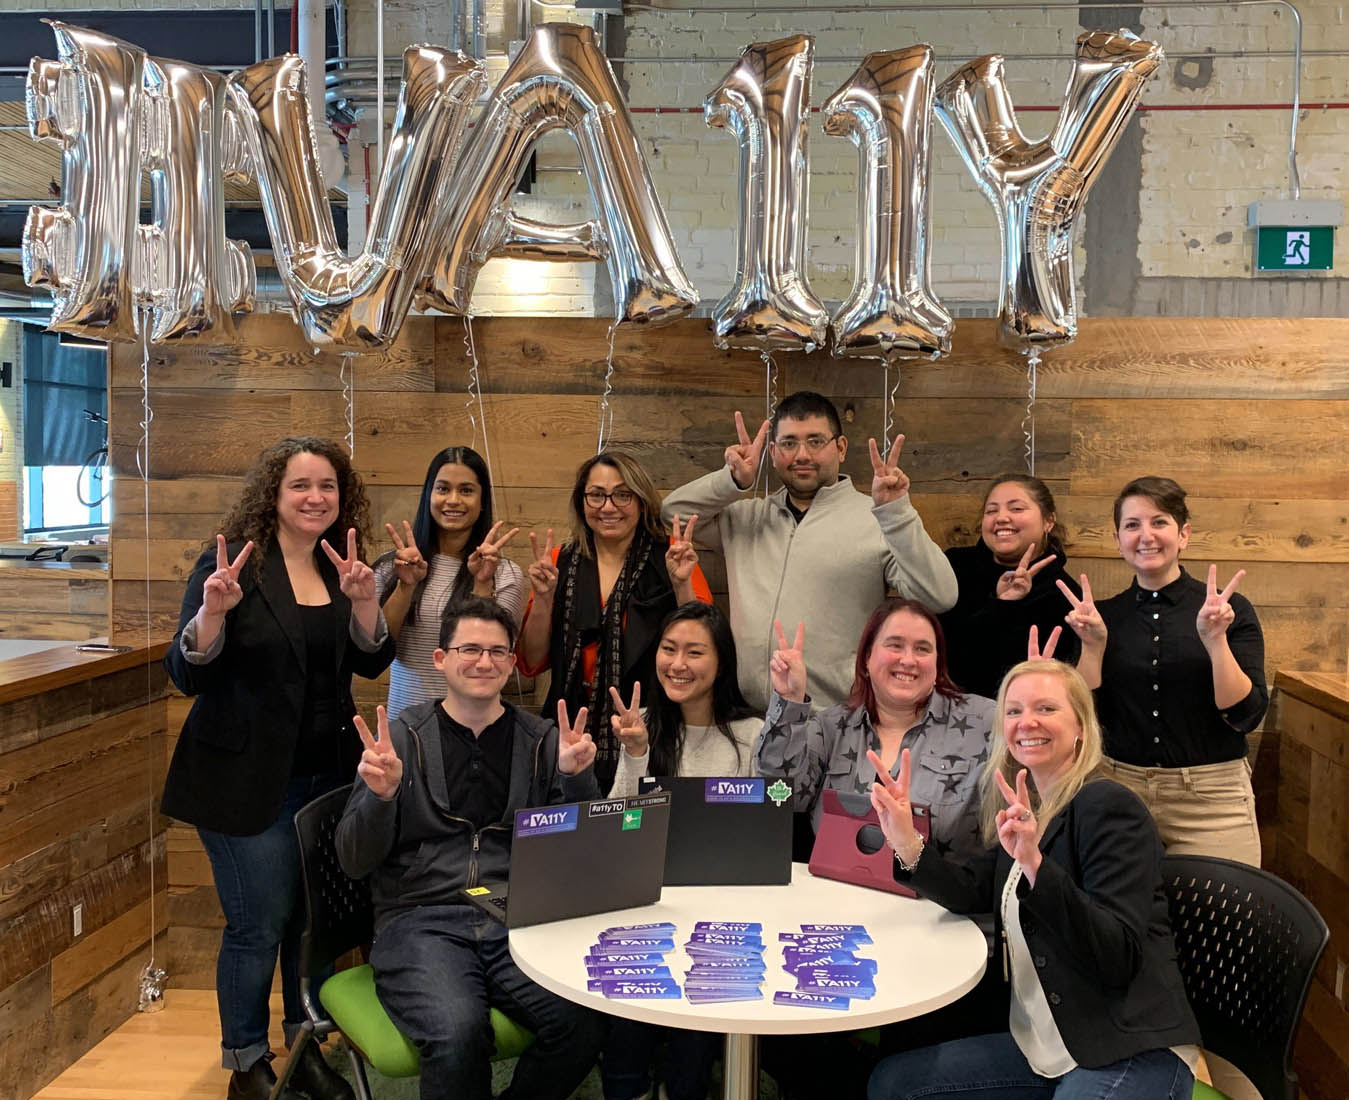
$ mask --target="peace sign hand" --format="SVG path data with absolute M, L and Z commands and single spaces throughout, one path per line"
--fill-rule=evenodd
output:
M 910 779 L 910 755 L 908 749 L 902 749 L 898 778 L 892 778 L 875 750 L 868 750 L 867 755 L 876 772 L 876 781 L 871 790 L 871 803 L 877 814 L 882 831 L 891 847 L 900 857 L 906 866 L 911 866 L 918 857 L 921 849 L 921 837 L 913 827 L 911 802 L 909 797 Z
M 617 688 L 612 686 L 609 689 L 614 706 L 614 712 L 611 718 L 612 729 L 615 735 L 622 744 L 627 755 L 636 758 L 644 757 L 647 753 L 649 744 L 649 736 L 640 710 L 641 690 L 640 682 L 634 682 L 631 703 L 625 706 Z
M 551 603 L 558 581 L 558 570 L 552 558 L 554 531 L 549 527 L 546 538 L 546 544 L 541 550 L 537 535 L 532 530 L 529 535 L 533 559 L 527 570 L 534 597 L 538 601 Z
M 871 491 L 874 504 L 878 507 L 902 498 L 907 495 L 910 487 L 910 479 L 897 465 L 906 437 L 900 433 L 896 438 L 887 458 L 883 461 L 874 437 L 869 440 L 869 449 L 873 471 L 873 479 Z
M 1054 561 L 1056 556 L 1051 552 L 1032 564 L 1030 559 L 1036 548 L 1032 545 L 1027 548 L 1015 569 L 1004 572 L 997 581 L 996 596 L 999 600 L 1012 601 L 1022 599 L 1031 592 L 1033 577 Z
M 1041 862 L 1041 855 L 1038 845 L 1038 823 L 1032 811 L 1027 782 L 1027 769 L 1018 770 L 1015 790 L 1008 784 L 1000 770 L 993 774 L 1007 805 L 1006 809 L 998 811 L 995 819 L 998 837 L 1004 849 L 1020 865 L 1032 887 Z
M 1056 582 L 1058 587 L 1070 604 L 1072 609 L 1065 617 L 1066 622 L 1082 642 L 1084 646 L 1103 648 L 1107 641 L 1108 634 L 1106 626 L 1093 601 L 1090 585 L 1086 574 L 1080 574 L 1082 594 L 1080 599 L 1076 596 L 1068 585 L 1061 579 Z
M 500 538 L 496 538 L 498 530 L 504 525 L 504 519 L 495 523 L 486 535 L 482 544 L 470 554 L 466 564 L 476 584 L 486 587 L 493 584 L 501 557 L 501 549 L 519 532 L 519 528 L 513 528 Z
M 374 601 L 376 597 L 375 575 L 373 570 L 358 558 L 357 540 L 355 528 L 349 528 L 347 539 L 347 554 L 345 558 L 338 554 L 324 538 L 319 544 L 338 571 L 340 589 L 353 604 Z
M 416 544 L 412 528 L 409 522 L 404 519 L 403 524 L 405 536 L 401 539 L 393 525 L 386 522 L 386 530 L 396 548 L 393 561 L 395 573 L 399 584 L 406 588 L 413 588 L 427 576 L 428 565 Z
M 725 450 L 725 461 L 737 486 L 743 490 L 749 488 L 755 480 L 771 422 L 766 418 L 762 423 L 752 441 L 749 435 L 742 415 L 738 409 L 735 413 L 735 419 L 738 441 Z
M 782 697 L 797 702 L 805 702 L 807 689 L 807 672 L 803 654 L 804 644 L 804 623 L 798 622 L 794 639 L 789 647 L 781 621 L 773 620 L 778 647 L 770 658 L 769 667 L 773 689 Z
M 1246 574 L 1246 570 L 1238 570 L 1226 587 L 1219 591 L 1217 585 L 1217 565 L 1211 565 L 1208 573 L 1206 598 L 1197 616 L 1196 625 L 1200 639 L 1207 651 L 1226 641 L 1226 632 L 1235 619 L 1235 612 L 1230 603 L 1230 598 Z
M 690 516 L 682 534 L 679 515 L 675 514 L 673 521 L 671 541 L 665 559 L 668 574 L 674 588 L 689 582 L 699 559 L 692 542 L 692 533 L 698 518 L 696 514 Z
M 216 570 L 206 578 L 203 587 L 202 611 L 211 616 L 223 616 L 241 601 L 243 593 L 237 580 L 255 545 L 251 540 L 246 543 L 232 563 L 228 558 L 226 541 L 223 535 L 217 534 L 217 557 Z
M 566 775 L 577 775 L 593 763 L 596 753 L 595 743 L 585 729 L 588 716 L 588 708 L 582 706 L 578 712 L 574 726 L 568 720 L 565 700 L 558 700 L 558 722 L 559 734 L 557 766 L 560 773 Z
M 1033 624 L 1029 631 L 1027 649 L 1027 660 L 1048 660 L 1052 659 L 1063 628 L 1056 625 L 1051 632 L 1043 648 L 1038 645 L 1038 626 Z
M 382 801 L 391 801 L 396 797 L 402 781 L 403 766 L 391 739 L 386 709 L 382 705 L 377 707 L 377 737 L 373 736 L 363 718 L 358 714 L 353 717 L 353 723 L 365 748 L 357 768 L 358 774 L 374 795 Z

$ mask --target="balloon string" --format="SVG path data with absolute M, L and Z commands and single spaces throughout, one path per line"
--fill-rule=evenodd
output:
M 484 459 L 488 468 L 488 474 L 494 486 L 498 485 L 491 454 L 486 423 L 485 410 L 481 388 L 481 378 L 471 315 L 466 314 L 463 318 L 464 330 L 464 344 L 469 357 L 469 372 L 466 407 L 470 421 L 473 426 L 473 441 L 471 445 L 475 448 L 481 431 Z
M 346 433 L 345 439 L 350 457 L 354 458 L 354 390 L 355 386 L 354 371 L 350 366 L 351 354 L 342 354 L 339 376 L 342 386 L 345 414 Z
M 772 420 L 778 401 L 777 387 L 778 383 L 778 370 L 776 362 L 771 352 L 764 350 L 759 353 L 765 369 L 765 419 Z M 768 457 L 768 449 L 766 446 L 760 456 L 759 464 L 751 491 L 752 495 L 757 494 L 761 480 L 764 488 L 764 495 L 768 495 L 766 468 Z
M 1038 367 L 1041 358 L 1039 348 L 1033 347 L 1027 351 L 1027 398 L 1026 411 L 1021 424 L 1024 440 L 1024 454 L 1028 473 L 1035 476 L 1036 454 L 1036 441 L 1035 408 L 1038 380 Z
M 891 434 L 894 428 L 896 419 L 897 394 L 902 380 L 902 372 L 897 365 L 894 385 L 890 384 L 890 363 L 887 359 L 884 364 L 883 417 L 883 453 L 888 455 L 891 444 Z
M 610 398 L 613 393 L 613 378 L 615 370 L 614 357 L 614 345 L 617 327 L 617 319 L 608 328 L 608 351 L 606 359 L 606 370 L 599 408 L 599 423 L 597 443 L 597 454 L 603 452 L 607 443 L 612 446 L 614 416 Z

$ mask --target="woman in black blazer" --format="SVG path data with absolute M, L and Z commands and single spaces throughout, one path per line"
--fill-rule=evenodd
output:
M 990 758 L 981 781 L 981 820 L 990 850 L 970 864 L 957 864 L 925 849 L 910 816 L 907 758 L 896 780 L 884 773 L 871 798 L 896 859 L 896 877 L 953 912 L 994 912 L 1011 992 L 1010 1033 L 963 1039 L 894 1056 L 881 1062 L 869 1082 L 869 1100 L 912 1100 L 933 1095 L 1023 1098 L 1038 1095 L 1066 1098 L 1109 1096 L 1178 1100 L 1191 1096 L 1199 1033 L 1177 968 L 1160 868 L 1162 848 L 1149 814 L 1137 797 L 1111 780 L 1093 778 L 1103 756 L 1090 690 L 1077 670 L 1056 660 L 1025 661 L 1009 671 L 999 693 Z
M 161 811 L 198 827 L 226 918 L 216 973 L 224 1067 L 232 1070 L 229 1100 L 265 1100 L 275 1080 L 268 1043 L 268 999 L 280 949 L 287 1043 L 293 1042 L 305 1017 L 299 996 L 299 936 L 305 919 L 293 815 L 305 802 L 352 779 L 362 746 L 352 727 L 351 675 L 377 677 L 395 655 L 376 600 L 374 573 L 360 558 L 369 527 L 368 504 L 361 479 L 337 443 L 309 437 L 284 440 L 265 451 L 246 479 L 243 495 L 223 524 L 215 549 L 203 552 L 188 582 L 177 634 L 164 660 L 170 676 L 184 693 L 195 698 L 170 763 Z M 310 1043 L 291 1081 L 314 1100 L 343 1100 L 354 1095 Z

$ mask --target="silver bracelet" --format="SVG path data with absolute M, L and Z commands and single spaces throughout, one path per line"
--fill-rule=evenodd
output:
M 918 835 L 919 843 L 917 851 L 911 862 L 906 863 L 898 851 L 894 852 L 895 861 L 901 869 L 907 873 L 911 873 L 916 869 L 925 847 L 925 841 L 920 832 Z

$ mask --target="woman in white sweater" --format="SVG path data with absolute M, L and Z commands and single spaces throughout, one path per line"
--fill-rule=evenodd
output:
M 656 656 L 653 697 L 643 711 L 639 684 L 634 686 L 633 697 L 626 705 L 614 688 L 613 730 L 623 747 L 609 797 L 616 798 L 636 795 L 642 776 L 747 776 L 753 774 L 753 745 L 763 723 L 747 704 L 739 687 L 735 648 L 728 620 L 716 606 L 693 601 L 680 606 L 663 620 Z

